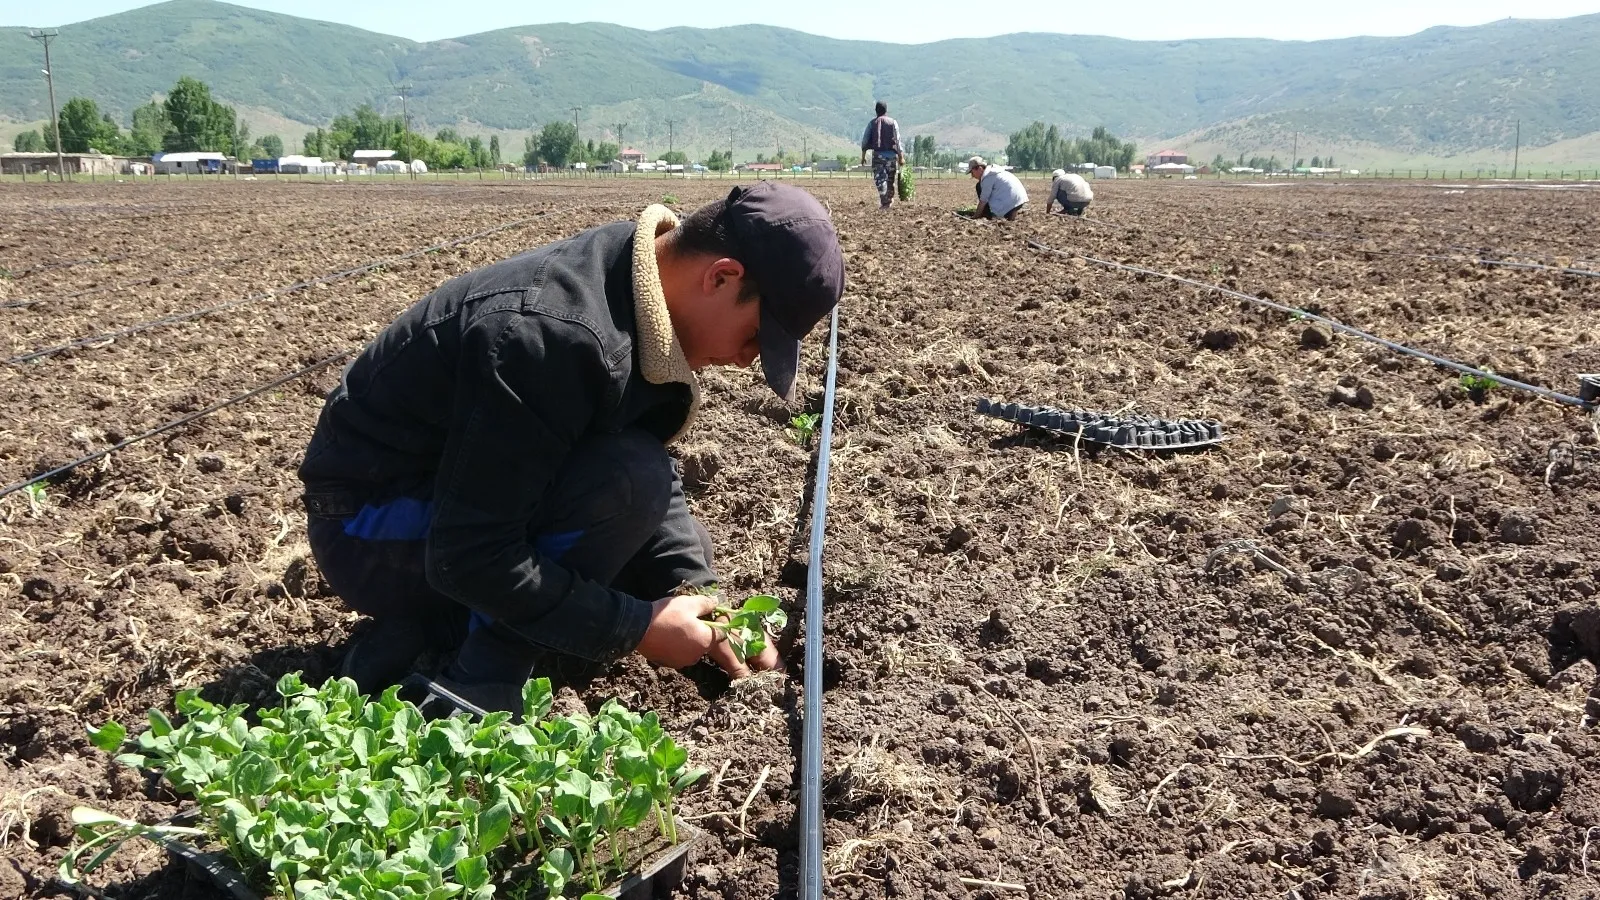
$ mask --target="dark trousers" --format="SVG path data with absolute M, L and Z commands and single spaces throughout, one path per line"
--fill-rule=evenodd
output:
M 1063 214 L 1073 216 L 1082 216 L 1091 201 L 1075 202 L 1070 202 L 1062 201 L 1062 208 Z
M 675 465 L 660 441 L 641 430 L 631 429 L 614 434 L 593 436 L 576 445 L 528 524 L 528 539 L 540 556 L 585 578 L 648 601 L 667 596 L 686 581 L 700 586 L 715 580 L 711 570 L 712 548 L 709 534 L 689 512 Z M 376 510 L 368 504 L 358 514 L 309 517 L 308 540 L 325 580 L 350 608 L 375 618 L 406 617 L 426 622 L 436 635 L 439 650 L 460 644 L 468 632 L 493 622 L 490 614 L 464 606 L 431 587 L 425 573 L 426 521 L 429 503 L 401 497 Z M 365 529 L 361 523 L 383 518 L 383 528 Z
M 879 193 L 881 208 L 889 208 L 897 193 L 899 165 L 898 157 L 892 154 L 881 154 L 875 152 L 872 161 L 875 185 Z

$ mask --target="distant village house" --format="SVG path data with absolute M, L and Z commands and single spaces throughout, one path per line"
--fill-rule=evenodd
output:
M 1188 162 L 1187 154 L 1173 149 L 1163 149 L 1146 157 L 1146 166 L 1152 168 L 1162 165 L 1173 164 L 1182 165 Z

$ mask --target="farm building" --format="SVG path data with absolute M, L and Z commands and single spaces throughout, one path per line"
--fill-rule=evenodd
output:
M 1147 173 L 1154 175 L 1168 176 L 1177 175 L 1190 175 L 1195 173 L 1195 167 L 1179 163 L 1163 163 L 1147 167 Z
M 125 171 L 128 159 L 98 153 L 64 153 L 61 159 L 67 175 L 114 175 Z M 57 171 L 58 164 L 57 155 L 52 152 L 38 153 L 10 152 L 0 154 L 0 174 L 19 174 L 24 175 Z
M 157 174 L 188 174 L 219 173 L 225 171 L 228 165 L 228 158 L 220 152 L 207 151 L 179 152 L 157 154 L 152 159 Z
M 373 165 L 379 161 L 392 159 L 397 155 L 397 151 L 384 149 L 363 149 L 354 151 L 351 156 L 351 162 L 364 165 Z
M 743 163 L 737 168 L 741 171 L 756 172 L 778 172 L 783 170 L 783 166 L 776 163 Z
M 1173 149 L 1164 149 L 1147 156 L 1146 165 L 1150 168 L 1168 164 L 1175 164 L 1182 165 L 1187 163 L 1187 154 Z
M 322 160 L 319 156 L 289 155 L 278 158 L 276 171 L 283 174 L 331 174 L 337 171 L 336 163 Z
M 635 166 L 646 161 L 646 155 L 643 151 L 631 148 L 621 150 L 619 157 L 620 161 L 631 166 Z
M 373 168 L 378 174 L 393 174 L 404 173 L 408 171 L 408 167 L 405 161 L 393 159 L 384 159 L 376 162 Z
M 815 165 L 816 171 L 823 172 L 828 172 L 841 171 L 843 167 L 839 160 L 835 159 L 829 160 L 821 160 Z
M 1115 179 L 1117 175 L 1116 169 L 1111 166 L 1095 166 L 1093 172 L 1093 176 L 1097 179 Z

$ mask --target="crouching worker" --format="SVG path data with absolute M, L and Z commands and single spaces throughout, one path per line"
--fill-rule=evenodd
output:
M 980 156 L 973 156 L 968 160 L 969 174 L 977 181 L 978 203 L 973 218 L 1000 218 L 1013 221 L 1025 208 L 1028 198 L 1026 190 L 1019 179 L 1010 172 L 991 165 Z
M 341 671 L 370 693 L 397 682 L 430 650 L 451 660 L 437 684 L 484 709 L 521 710 L 520 687 L 532 674 L 581 681 L 630 651 L 662 665 L 684 668 L 707 656 L 734 677 L 781 666 L 775 648 L 743 665 L 706 621 L 712 598 L 675 595 L 680 587 L 714 584 L 710 535 L 687 509 L 682 484 L 664 445 L 688 427 L 701 400 L 694 372 L 709 365 L 747 366 L 759 355 L 767 385 L 785 399 L 793 398 L 801 340 L 839 301 L 845 280 L 836 231 L 821 204 L 799 188 L 766 181 L 694 211 L 681 222 L 664 206 L 650 206 L 637 221 L 602 226 L 453 279 L 400 315 L 348 367 L 324 406 L 301 468 L 311 548 L 326 580 L 348 606 L 377 621 L 349 650 Z
M 1052 174 L 1051 194 L 1047 201 L 1044 211 L 1048 216 L 1052 209 L 1052 204 L 1059 203 L 1064 214 L 1074 216 L 1081 216 L 1093 200 L 1093 191 L 1086 179 L 1074 173 L 1068 173 L 1061 169 L 1056 169 Z

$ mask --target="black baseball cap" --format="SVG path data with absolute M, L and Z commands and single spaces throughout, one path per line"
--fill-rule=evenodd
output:
M 837 233 L 826 210 L 811 194 L 797 187 L 763 180 L 752 187 L 734 187 L 727 198 L 724 214 L 740 260 L 759 286 L 761 307 L 759 331 L 760 355 L 766 382 L 781 397 L 792 402 L 802 340 L 838 303 L 845 285 L 844 263 Z

